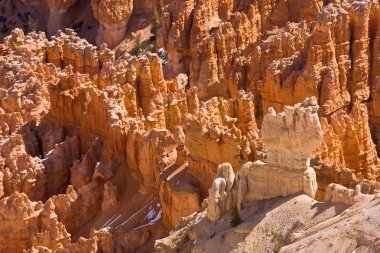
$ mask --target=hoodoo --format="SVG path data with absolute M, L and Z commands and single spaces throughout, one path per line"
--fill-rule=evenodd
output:
M 380 165 L 378 156 L 380 135 L 379 85 L 380 75 L 380 3 L 375 0 L 286 0 L 279 1 L 245 0 L 4 0 L 0 2 L 0 253 L 30 253 L 217 252 L 379 252 Z

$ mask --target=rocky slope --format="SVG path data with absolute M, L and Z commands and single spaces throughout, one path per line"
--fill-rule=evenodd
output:
M 154 252 L 309 252 L 376 252 L 379 248 L 378 232 L 379 220 L 378 216 L 379 196 L 363 195 L 356 195 L 357 202 L 351 205 L 338 201 L 320 203 L 305 195 L 301 194 L 287 197 L 268 200 L 249 202 L 240 213 L 242 221 L 240 225 L 234 227 L 230 225 L 231 218 L 230 213 L 224 215 L 216 222 L 211 222 L 207 217 L 205 210 L 187 217 L 180 226 L 166 238 L 156 241 L 156 247 Z
M 332 183 L 328 185 L 324 203 L 314 200 L 317 187 L 315 171 L 309 165 L 309 155 L 322 140 L 322 132 L 317 113 L 318 107 L 314 97 L 292 107 L 284 106 L 284 112 L 276 114 L 272 107 L 264 117 L 262 131 L 264 144 L 268 148 L 266 161 L 247 162 L 236 174 L 229 162 L 219 165 L 207 198 L 202 205 L 202 210 L 183 219 L 180 225 L 166 238 L 156 241 L 155 252 L 302 252 L 377 252 L 380 248 L 377 227 L 380 221 L 376 210 L 379 206 L 379 195 L 362 194 L 361 190 L 362 184 L 357 184 L 355 190 L 349 189 L 341 185 Z
M 167 236 L 169 231 L 180 225 L 168 238 L 156 243 L 156 250 L 169 251 L 209 250 L 252 251 L 251 242 L 257 240 L 257 251 L 271 251 L 280 237 L 286 253 L 311 247 L 326 251 L 331 243 L 342 242 L 339 253 L 360 248 L 375 251 L 379 248 L 374 227 L 378 222 L 371 212 L 378 207 L 376 191 L 379 187 L 379 160 L 377 154 L 380 135 L 380 113 L 378 109 L 380 6 L 377 1 L 267 0 L 103 1 L 11 1 L 0 2 L 2 37 L 9 34 L 0 46 L 0 234 L 1 252 L 150 252 L 157 239 Z M 280 215 L 285 212 L 291 213 L 302 209 L 301 218 L 306 221 L 297 242 L 290 238 L 294 221 Z M 243 225 L 230 229 L 228 215 L 244 203 L 249 207 L 241 209 Z M 151 18 L 156 9 L 161 23 L 156 34 L 150 34 Z M 353 235 L 331 242 L 325 236 L 338 230 Z M 272 209 L 274 213 L 259 226 L 257 220 Z M 360 225 L 368 236 L 363 242 L 358 239 Z M 315 217 L 314 206 L 321 206 L 322 217 Z M 319 247 L 309 243 L 320 237 L 324 241 Z M 202 201 L 208 197 L 208 211 L 203 211 Z M 350 219 L 342 210 L 354 210 Z M 182 218 L 198 211 L 184 222 Z M 219 237 L 226 242 L 216 246 Z M 373 222 L 361 219 L 364 214 Z M 205 231 L 197 231 L 204 226 L 210 227 Z M 36 28 L 44 32 L 29 32 Z M 301 202 L 292 208 L 291 202 Z M 282 221 L 273 226 L 274 219 Z M 274 228 L 266 233 L 268 226 Z

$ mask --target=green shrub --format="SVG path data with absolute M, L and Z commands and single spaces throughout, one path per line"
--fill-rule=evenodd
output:
M 157 9 L 154 9 L 152 17 L 152 22 L 150 31 L 152 34 L 155 40 L 156 36 L 157 38 L 158 31 L 160 27 L 160 21 L 157 11 Z
M 230 222 L 233 227 L 234 227 L 238 226 L 241 222 L 242 221 L 240 215 L 240 214 L 237 207 L 235 206 L 232 211 L 231 218 L 231 222 Z
M 279 253 L 282 247 L 284 242 L 283 243 L 283 239 L 281 235 L 277 233 L 275 233 L 272 239 L 272 242 L 274 242 L 274 246 L 273 253 Z
M 142 54 L 143 49 L 143 45 L 141 41 L 141 35 L 137 35 L 135 42 L 135 45 L 132 51 L 131 52 L 132 55 L 139 56 Z
M 155 43 L 150 40 L 143 42 L 142 43 L 140 34 L 136 37 L 135 41 L 135 45 L 131 52 L 129 52 L 133 55 L 138 57 L 145 54 L 149 52 L 155 52 Z

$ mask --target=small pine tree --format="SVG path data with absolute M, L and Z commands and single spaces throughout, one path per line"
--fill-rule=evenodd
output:
M 231 225 L 234 227 L 238 226 L 241 222 L 242 221 L 237 207 L 235 206 L 232 211 L 231 218 Z
M 160 25 L 160 21 L 157 10 L 158 9 L 154 9 L 152 17 L 152 22 L 150 31 L 152 34 L 154 38 L 154 40 L 157 36 Z
M 137 35 L 135 42 L 135 45 L 131 53 L 132 55 L 139 56 L 142 54 L 143 49 L 143 45 L 141 41 L 141 35 L 139 35 L 141 34 Z

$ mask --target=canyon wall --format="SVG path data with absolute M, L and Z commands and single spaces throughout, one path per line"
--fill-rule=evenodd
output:
M 270 107 L 280 111 L 283 106 L 302 102 L 307 97 L 315 96 L 320 107 L 319 114 L 324 135 L 323 142 L 312 158 L 311 165 L 317 168 L 316 172 L 321 181 L 318 198 L 323 200 L 323 192 L 329 183 L 334 182 L 339 178 L 348 187 L 350 183 L 365 180 L 378 181 L 378 160 L 374 141 L 377 142 L 378 122 L 376 118 L 376 100 L 377 60 L 378 13 L 379 7 L 377 1 L 285 1 L 273 3 L 266 1 L 235 1 L 219 2 L 203 1 L 198 3 L 187 1 L 181 5 L 171 3 L 164 10 L 160 33 L 159 44 L 170 53 L 169 65 L 177 66 L 167 70 L 167 76 L 180 72 L 188 73 L 190 86 L 198 88 L 199 100 L 207 102 L 215 96 L 221 96 L 225 98 L 237 98 L 240 89 L 253 93 L 255 120 L 260 127 L 265 112 Z M 373 190 L 373 186 L 368 186 L 368 190 Z
M 51 36 L 41 32 L 24 33 L 21 29 L 14 29 L 0 46 L 0 199 L 4 204 L 22 202 L 21 216 L 4 216 L 12 230 L 24 234 L 22 222 L 32 225 L 23 238 L 12 238 L 17 248 L 3 248 L 16 252 L 41 248 L 94 252 L 99 249 L 133 251 L 139 248 L 149 250 L 157 239 L 182 222 L 182 218 L 201 209 L 201 201 L 211 195 L 210 203 L 219 204 L 220 193 L 231 191 L 234 177 L 241 178 L 240 193 L 250 184 L 266 186 L 265 190 L 252 193 L 252 200 L 288 195 L 301 191 L 319 200 L 331 197 L 331 182 L 353 189 L 360 183 L 362 193 L 371 193 L 379 187 L 379 162 L 376 149 L 379 133 L 378 93 L 379 5 L 376 1 L 346 1 L 288 0 L 282 1 L 174 0 L 170 1 L 147 1 L 147 10 L 135 1 L 92 1 L 90 14 L 100 23 L 92 28 L 98 48 L 82 38 L 72 29 L 63 29 Z M 120 41 L 135 37 L 127 26 L 143 19 L 150 24 L 151 13 L 157 6 L 160 23 L 157 36 L 143 43 L 154 43 L 152 51 L 137 56 L 119 46 Z M 68 15 L 83 2 L 25 2 L 26 6 L 47 5 L 52 15 Z M 233 207 L 227 193 L 220 202 L 229 210 Z M 0 241 L 7 241 L 9 230 L 0 227 Z M 284 191 L 270 185 L 273 180 L 289 187 Z M 220 207 L 215 207 L 212 219 L 220 216 Z M 48 226 L 55 226 L 53 235 L 46 232 Z M 237 197 L 243 202 L 247 197 L 237 193 Z M 41 233 L 47 236 L 35 244 Z M 168 53 L 166 59 L 159 52 Z

